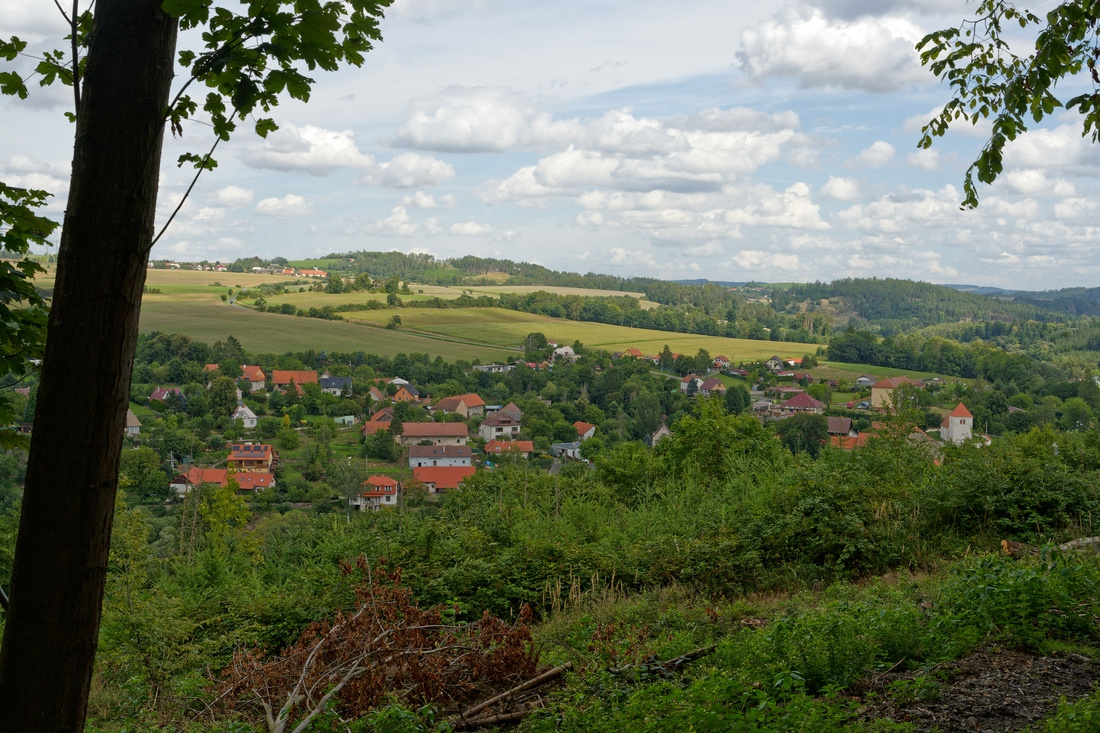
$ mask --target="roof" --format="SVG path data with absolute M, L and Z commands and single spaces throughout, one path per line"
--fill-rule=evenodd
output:
M 276 385 L 289 385 L 292 380 L 297 385 L 311 383 L 317 383 L 318 377 L 316 370 L 273 370 L 272 375 L 272 382 Z
M 581 421 L 576 421 L 573 425 L 579 435 L 583 435 L 589 431 L 589 430 L 593 430 L 596 426 L 592 424 Z
M 274 474 L 263 472 L 242 472 L 237 474 L 233 477 L 241 490 L 252 491 L 271 487 L 274 483 Z
M 696 375 L 692 374 L 688 374 L 681 378 L 681 383 L 686 383 L 700 379 Z
M 847 417 L 828 417 L 827 420 L 828 421 L 827 432 L 833 435 L 847 435 L 851 429 L 851 425 L 852 419 Z
M 892 390 L 904 384 L 913 384 L 913 381 L 903 375 L 901 376 L 881 379 L 872 386 L 872 389 L 887 389 Z
M 719 391 L 727 389 L 724 383 L 719 379 L 714 376 L 703 381 L 701 388 L 706 391 Z
M 484 420 L 480 425 L 493 427 L 500 426 L 520 425 L 520 421 L 513 418 L 508 415 L 498 412 L 498 413 Z
M 242 377 L 248 381 L 253 382 L 259 382 L 266 381 L 266 376 L 261 367 L 253 365 L 242 365 Z
M 380 475 L 371 475 L 363 483 L 364 491 L 360 494 L 366 496 L 390 494 L 395 494 L 399 486 L 399 482 L 391 477 Z
M 411 438 L 430 437 L 468 437 L 469 433 L 467 425 L 461 422 L 453 423 L 418 422 L 405 422 L 402 426 L 402 436 Z
M 441 467 L 417 467 L 413 469 L 414 477 L 422 483 L 430 483 L 435 485 L 436 489 L 455 489 L 467 478 L 475 473 L 476 469 L 471 466 Z
M 397 392 L 404 390 L 412 396 L 414 397 L 418 397 L 420 393 L 413 385 L 409 384 L 401 384 L 398 388 Z
M 823 403 L 815 399 L 805 392 L 801 392 L 782 403 L 781 408 L 786 409 L 817 409 L 823 407 Z
M 972 413 L 970 413 L 963 403 L 960 402 L 949 414 L 949 417 L 964 418 L 969 417 L 973 417 Z
M 460 405 L 465 405 L 466 409 L 481 407 L 485 407 L 485 402 L 477 394 L 471 393 L 459 395 L 443 398 L 433 406 L 433 410 L 441 410 L 447 412 L 456 412 Z
M 872 437 L 872 433 L 866 432 L 861 432 L 855 437 L 851 437 L 847 435 L 829 435 L 830 445 L 845 450 L 852 450 L 864 446 L 868 440 Z
M 126 427 L 141 427 L 142 424 L 135 414 L 129 409 L 127 409 L 126 418 Z
M 372 435 L 378 432 L 388 430 L 391 424 L 389 421 L 380 421 L 373 420 L 364 422 L 361 428 L 361 432 L 365 435 Z
M 225 486 L 228 472 L 226 468 L 214 468 L 192 467 L 185 473 L 180 473 L 172 483 L 178 483 L 182 479 L 192 486 L 196 486 L 205 483 L 211 483 Z
M 518 420 L 522 420 L 523 414 L 522 410 L 513 402 L 510 402 L 498 411 L 501 413 L 509 415 Z
M 632 347 L 622 352 L 622 356 L 641 358 L 645 355 L 638 349 Z
M 433 445 L 429 446 L 412 446 L 408 449 L 410 458 L 442 457 L 443 458 L 467 458 L 472 456 L 472 451 L 469 446 L 461 445 Z
M 233 419 L 255 419 L 256 415 L 247 405 L 239 405 L 233 415 Z
M 204 365 L 204 370 L 209 372 L 218 371 L 219 365 L 215 363 L 209 363 Z
M 182 389 L 178 387 L 157 387 L 151 394 L 149 399 L 163 401 L 171 394 L 182 394 Z
M 387 422 L 392 421 L 394 414 L 394 407 L 385 407 L 375 412 L 371 417 L 371 421 Z
M 534 452 L 533 441 L 526 440 L 518 441 L 504 441 L 495 439 L 487 442 L 484 446 L 484 451 L 489 454 L 495 454 L 497 455 L 510 452 L 526 453 L 530 453 Z
M 237 444 L 231 444 L 230 450 L 230 454 L 227 460 L 269 460 L 272 456 L 272 446 L 269 444 L 249 443 Z
M 351 387 L 352 381 L 351 377 L 320 377 L 319 383 L 323 389 L 338 389 L 342 390 Z

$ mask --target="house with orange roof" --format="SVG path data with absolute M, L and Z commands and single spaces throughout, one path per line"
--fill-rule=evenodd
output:
M 360 430 L 364 436 L 370 436 L 378 432 L 384 431 L 389 429 L 392 423 L 391 421 L 386 421 L 370 420 L 364 422 Z
M 178 495 L 182 496 L 192 489 L 207 483 L 222 486 L 226 485 L 228 471 L 224 468 L 212 468 L 192 467 L 180 474 L 168 484 Z
M 284 391 L 293 383 L 299 393 L 301 391 L 302 384 L 318 383 L 318 376 L 316 370 L 273 370 L 272 375 L 272 382 L 274 388 Z
M 402 427 L 402 434 L 399 441 L 402 446 L 410 446 L 419 444 L 426 441 L 436 445 L 466 445 L 469 437 L 469 430 L 466 424 L 461 422 L 449 423 L 423 422 L 403 422 Z
M 533 441 L 521 440 L 501 441 L 503 440 L 492 440 L 485 443 L 483 449 L 486 454 L 492 456 L 511 455 L 526 458 L 534 451 Z
M 398 386 L 396 391 L 392 398 L 393 402 L 406 402 L 417 403 L 421 399 L 419 391 L 412 384 L 402 384 Z
M 438 467 L 426 466 L 412 469 L 414 476 L 425 488 L 430 494 L 438 494 L 445 490 L 453 490 L 461 487 L 462 483 L 477 471 L 473 466 L 463 467 Z
M 328 274 L 326 271 L 318 269 L 314 269 L 303 269 L 298 271 L 298 274 L 302 276 L 314 278 L 327 278 Z
M 238 485 L 241 492 L 251 492 L 255 493 L 271 487 L 275 486 L 275 479 L 274 474 L 265 472 L 243 472 L 238 474 L 234 477 Z
M 577 432 L 579 441 L 583 441 L 595 436 L 596 425 L 577 420 L 573 425 Z
M 443 398 L 430 408 L 433 413 L 458 414 L 465 418 L 484 415 L 486 406 L 484 400 L 475 393 L 466 394 Z
M 960 444 L 970 440 L 972 436 L 973 416 L 961 401 L 943 421 L 940 428 L 940 434 L 944 441 Z
M 621 356 L 624 357 L 637 358 L 642 359 L 646 356 L 638 349 L 633 347 L 624 351 Z
M 903 385 L 911 385 L 915 387 L 923 387 L 923 382 L 911 380 L 903 374 L 902 376 L 881 379 L 871 387 L 871 404 L 872 408 L 885 409 L 894 405 L 894 390 Z
M 361 511 L 377 511 L 384 507 L 394 507 L 398 505 L 399 499 L 400 485 L 398 481 L 387 476 L 375 475 L 368 477 L 362 485 L 362 491 L 350 500 L 351 506 Z
M 247 442 L 231 444 L 227 464 L 239 472 L 270 472 L 276 457 L 275 453 L 271 445 Z
M 241 379 L 250 383 L 250 388 L 253 393 L 265 389 L 266 385 L 266 375 L 261 367 L 253 365 L 241 365 L 242 375 Z

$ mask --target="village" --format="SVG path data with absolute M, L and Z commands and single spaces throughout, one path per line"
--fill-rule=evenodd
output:
M 814 456 L 824 446 L 847 451 L 858 449 L 879 432 L 897 431 L 901 423 L 909 440 L 927 447 L 934 462 L 943 443 L 988 445 L 992 438 L 976 429 L 973 414 L 952 396 L 966 392 L 963 384 L 947 385 L 939 376 L 922 380 L 861 374 L 850 380 L 814 377 L 822 372 L 815 357 L 773 357 L 758 363 L 736 363 L 726 355 L 647 355 L 636 347 L 615 353 L 578 354 L 573 347 L 548 341 L 543 358 L 491 364 L 449 365 L 447 381 L 411 380 L 398 376 L 362 378 L 368 369 L 266 369 L 256 364 L 202 364 L 205 395 L 193 384 L 157 386 L 132 405 L 127 417 L 128 443 L 133 450 L 156 448 L 164 454 L 161 422 L 192 416 L 207 439 L 214 425 L 201 412 L 216 391 L 232 391 L 233 405 L 220 422 L 225 443 L 214 437 L 201 452 L 192 449 L 160 455 L 167 482 L 166 501 L 180 501 L 204 485 L 230 487 L 247 498 L 310 496 L 315 503 L 345 503 L 350 510 L 373 511 L 402 506 L 413 495 L 416 502 L 435 501 L 444 493 L 460 490 L 472 476 L 505 463 L 521 463 L 554 473 L 591 467 L 592 459 L 611 445 L 633 439 L 653 451 L 673 431 L 677 417 L 691 414 L 697 402 L 716 400 L 728 413 L 750 415 L 776 431 L 796 453 L 800 445 L 787 440 L 784 429 L 797 425 L 795 441 L 808 441 Z M 359 479 L 355 492 L 325 492 L 327 470 L 317 467 L 317 454 L 302 453 L 300 446 L 319 432 L 330 445 L 326 460 L 354 461 Z M 592 380 L 631 381 L 635 390 L 625 411 L 621 391 L 599 400 L 592 381 L 580 384 L 581 395 L 569 390 L 579 372 Z M 933 393 L 939 396 L 941 422 L 931 426 L 929 417 L 899 417 L 910 404 L 930 405 Z M 314 492 L 285 491 L 283 476 L 292 484 L 306 480 L 323 486 Z M 454 391 L 461 373 L 465 385 L 480 384 L 480 389 L 437 397 L 431 392 Z M 159 426 L 152 437 L 143 434 L 143 422 L 135 410 Z M 164 368 L 152 364 L 136 374 L 155 374 Z M 839 390 L 853 397 L 850 401 L 835 401 Z

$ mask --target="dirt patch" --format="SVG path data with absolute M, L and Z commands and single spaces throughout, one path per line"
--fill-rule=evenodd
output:
M 1100 662 L 1072 653 L 1043 657 L 1015 651 L 985 648 L 960 660 L 941 664 L 928 671 L 882 674 L 870 681 L 863 698 L 869 701 L 859 715 L 864 719 L 884 718 L 913 724 L 917 731 L 939 731 L 943 733 L 1001 733 L 1021 730 L 1039 722 L 1053 712 L 1062 696 L 1072 702 L 1088 694 L 1100 677 Z

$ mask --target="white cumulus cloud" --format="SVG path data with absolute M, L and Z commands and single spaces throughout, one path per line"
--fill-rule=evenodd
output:
M 307 201 L 304 197 L 293 194 L 288 194 L 282 198 L 265 198 L 258 202 L 255 208 L 256 214 L 275 217 L 295 217 L 314 213 L 312 203 Z

